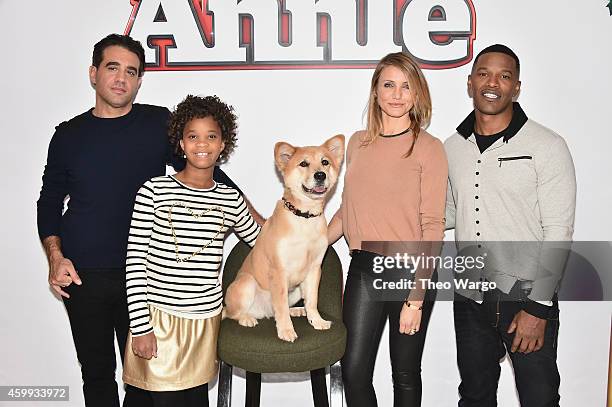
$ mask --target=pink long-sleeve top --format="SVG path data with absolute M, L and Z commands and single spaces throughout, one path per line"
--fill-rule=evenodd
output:
M 362 249 L 362 241 L 439 241 L 443 239 L 448 166 L 443 144 L 436 138 L 421 129 L 412 154 L 405 158 L 414 138 L 412 132 L 396 137 L 378 137 L 369 145 L 363 146 L 361 142 L 366 133 L 362 130 L 352 135 L 347 148 L 347 162 L 341 208 L 338 213 L 342 220 L 343 233 L 348 243 L 350 249 Z

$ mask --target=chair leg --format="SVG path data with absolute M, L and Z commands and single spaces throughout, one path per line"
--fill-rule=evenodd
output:
M 343 407 L 343 386 L 341 368 L 340 362 L 336 362 L 334 365 L 330 366 L 330 403 L 329 403 L 331 407 Z
M 325 368 L 320 368 L 322 369 L 310 370 L 311 381 L 311 385 L 314 403 L 314 407 L 329 407 L 327 396 L 327 389 L 325 372 Z
M 230 365 L 220 360 L 219 378 L 218 383 L 218 388 L 217 407 L 231 407 L 231 397 L 232 379 L 232 375 L 233 367 Z
M 245 407 L 260 407 L 261 378 L 261 374 L 247 371 L 246 374 L 246 396 Z

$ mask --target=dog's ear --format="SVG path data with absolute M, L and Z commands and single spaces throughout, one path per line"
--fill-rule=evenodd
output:
M 295 147 L 285 142 L 279 142 L 275 144 L 274 154 L 276 165 L 280 171 L 283 171 L 289 161 L 295 152 Z
M 342 162 L 344 157 L 345 149 L 344 147 L 345 143 L 345 139 L 344 135 L 340 134 L 331 138 L 325 142 L 322 146 L 328 149 L 338 164 L 339 166 Z

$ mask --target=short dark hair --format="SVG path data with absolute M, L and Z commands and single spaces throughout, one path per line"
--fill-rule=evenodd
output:
M 137 55 L 140 61 L 138 72 L 138 76 L 144 75 L 145 55 L 144 50 L 140 42 L 126 35 L 114 34 L 110 34 L 95 44 L 94 46 L 92 58 L 92 65 L 98 69 L 103 59 L 103 52 L 107 47 L 114 46 L 120 46 Z
M 189 95 L 179 103 L 171 114 L 168 125 L 168 133 L 169 141 L 173 152 L 177 158 L 182 158 L 183 152 L 180 145 L 184 129 L 188 122 L 193 119 L 211 117 L 216 121 L 221 131 L 221 136 L 225 146 L 219 157 L 219 162 L 225 162 L 236 146 L 237 140 L 237 117 L 232 106 L 227 105 L 216 96 L 208 96 L 204 97 Z
M 478 53 L 474 61 L 472 69 L 476 66 L 479 58 L 483 55 L 489 53 L 501 53 L 509 56 L 515 61 L 517 72 L 520 72 L 520 62 L 518 57 L 510 48 L 505 45 L 501 44 L 494 44 L 487 47 Z

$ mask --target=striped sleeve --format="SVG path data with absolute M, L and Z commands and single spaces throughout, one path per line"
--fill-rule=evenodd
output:
M 138 336 L 151 333 L 153 329 L 149 321 L 149 314 L 147 300 L 147 256 L 153 227 L 154 215 L 154 189 L 152 181 L 147 181 L 137 193 L 129 232 L 126 263 L 126 280 L 127 300 L 131 331 L 133 336 Z
M 249 212 L 245 202 L 241 194 L 238 193 L 237 206 L 235 217 L 236 217 L 236 222 L 233 227 L 236 234 L 246 243 L 250 246 L 253 247 L 261 228 L 254 220 Z

